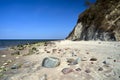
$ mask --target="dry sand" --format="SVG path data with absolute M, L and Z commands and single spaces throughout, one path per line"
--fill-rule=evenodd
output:
M 51 42 L 54 44 L 49 44 L 46 46 L 39 46 L 37 47 L 38 51 L 37 54 L 35 54 L 24 56 L 19 56 L 20 58 L 14 60 L 8 67 L 10 67 L 14 64 L 21 64 L 21 67 L 17 69 L 9 69 L 6 71 L 4 71 L 4 75 L 0 78 L 0 80 L 120 80 L 120 42 L 112 42 L 94 41 L 73 41 L 66 40 L 62 41 L 55 41 Z M 54 57 L 59 58 L 61 62 L 59 66 L 52 68 L 46 68 L 42 66 L 42 62 L 45 57 Z M 73 59 L 74 60 L 79 59 L 78 63 L 77 64 L 69 65 L 70 64 L 66 61 L 69 59 Z M 72 71 L 65 74 L 61 71 L 66 68 L 71 69 Z M 5 56 L 4 58 L 6 58 Z M 0 59 L 2 59 L 1 57 Z

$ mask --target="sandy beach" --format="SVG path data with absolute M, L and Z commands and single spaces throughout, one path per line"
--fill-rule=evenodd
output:
M 75 41 L 63 40 L 61 41 L 53 41 L 49 43 L 40 45 L 37 43 L 31 46 L 32 47 L 28 46 L 21 50 L 15 49 L 0 50 L 0 80 L 119 80 L 120 78 L 120 42 L 115 42 L 95 41 Z M 20 52 L 15 52 L 18 51 Z

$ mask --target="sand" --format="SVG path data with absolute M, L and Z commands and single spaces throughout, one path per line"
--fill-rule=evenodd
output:
M 4 71 L 2 76 L 1 76 L 0 80 L 120 80 L 120 42 L 113 42 L 95 41 L 74 41 L 64 40 L 62 41 L 54 41 L 50 43 L 52 44 L 38 46 L 36 47 L 38 51 L 36 53 L 29 55 L 23 56 L 25 55 L 13 56 L 15 57 L 14 61 L 7 65 L 8 70 Z M 47 68 L 42 66 L 42 62 L 45 57 L 54 57 L 59 58 L 61 62 L 59 66 L 52 68 Z M 73 60 L 79 59 L 78 63 L 69 65 L 70 64 L 66 61 L 70 59 L 74 59 Z M 15 69 L 11 69 L 11 66 L 15 64 L 20 65 L 21 65 L 20 68 Z M 71 69 L 72 71 L 65 74 L 61 71 L 66 68 Z M 7 56 L 5 57 L 4 57 L 7 61 L 12 55 L 7 55 L 6 53 Z M 1 63 L 1 67 L 3 64 L 3 62 L 2 64 L 3 56 L 0 61 Z M 18 57 L 20 58 L 15 58 Z

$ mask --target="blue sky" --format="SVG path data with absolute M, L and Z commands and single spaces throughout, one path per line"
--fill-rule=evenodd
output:
M 78 17 L 78 15 L 86 9 L 86 7 L 84 3 L 84 0 L 0 0 L 0 39 L 63 39 L 71 32 L 75 25 L 77 21 Z M 89 0 L 93 2 L 96 0 Z

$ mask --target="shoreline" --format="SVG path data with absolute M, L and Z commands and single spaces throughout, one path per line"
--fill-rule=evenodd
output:
M 93 80 L 102 80 L 104 79 L 109 80 L 114 78 L 114 79 L 118 80 L 120 74 L 116 71 L 119 71 L 120 61 L 119 56 L 120 58 L 120 42 L 114 42 L 94 41 L 74 41 L 66 40 L 62 40 L 60 41 L 54 41 L 43 43 L 38 43 L 27 45 L 17 46 L 13 48 L 8 48 L 10 49 L 0 51 L 0 67 L 3 67 L 4 65 L 4 68 L 0 68 L 0 79 L 3 80 L 6 78 L 9 78 L 11 80 L 20 80 L 18 79 L 27 80 L 27 79 L 31 80 L 35 79 L 36 80 L 41 80 L 44 75 L 48 75 L 47 76 L 46 78 L 49 80 L 74 80 L 82 78 L 86 78 L 81 80 L 89 80 L 89 78 Z M 56 58 L 61 61 L 60 62 L 58 66 L 53 68 L 47 68 L 43 66 L 42 66 L 44 58 L 50 58 L 52 57 Z M 67 69 L 71 71 L 65 72 L 63 71 Z M 51 71 L 54 71 L 53 75 L 52 73 L 51 75 Z M 106 77 L 109 75 L 110 75 L 110 77 Z M 73 64 L 72 62 L 73 60 Z

